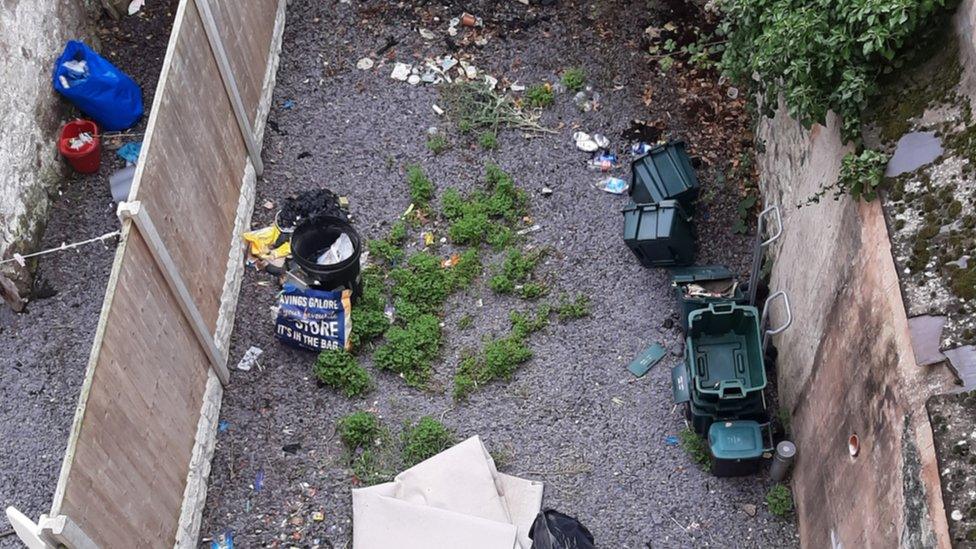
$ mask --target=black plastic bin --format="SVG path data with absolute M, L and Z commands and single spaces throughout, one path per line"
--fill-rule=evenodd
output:
M 352 289 L 354 297 L 358 297 L 361 290 L 360 279 L 360 258 L 362 246 L 360 236 L 346 220 L 331 216 L 320 215 L 305 220 L 296 227 L 291 237 L 291 248 L 294 259 L 305 275 L 306 280 L 310 286 L 326 290 Z M 323 265 L 317 263 L 318 257 L 334 243 L 343 233 L 347 234 L 354 247 L 353 255 L 335 264 Z
M 689 265 L 694 261 L 695 247 L 691 218 L 678 201 L 666 200 L 656 204 L 628 204 L 622 211 L 624 218 L 623 238 L 626 244 L 645 267 L 665 267 Z
M 689 213 L 699 192 L 698 180 L 686 150 L 685 142 L 678 141 L 654 147 L 645 154 L 633 160 L 631 164 L 631 176 L 630 197 L 636 204 L 659 203 L 665 200 L 678 200 Z

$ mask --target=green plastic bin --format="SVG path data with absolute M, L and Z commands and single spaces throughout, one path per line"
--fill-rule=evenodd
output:
M 677 141 L 654 147 L 645 154 L 633 160 L 631 164 L 631 178 L 630 196 L 635 203 L 659 203 L 665 200 L 677 200 L 689 211 L 698 195 L 699 189 L 698 181 L 686 150 L 685 142 Z
M 688 265 L 694 261 L 695 247 L 691 218 L 677 201 L 667 200 L 657 204 L 628 204 L 622 211 L 624 218 L 623 238 L 626 244 L 645 267 L 666 267 Z
M 751 393 L 763 391 L 767 383 L 760 340 L 759 313 L 755 307 L 736 305 L 732 303 L 710 303 L 707 308 L 692 311 L 689 315 L 689 325 L 686 342 L 686 356 L 693 383 L 693 391 L 706 395 L 714 395 L 723 399 L 745 398 Z
M 679 314 L 682 328 L 687 332 L 688 326 L 688 316 L 692 311 L 705 308 L 711 303 L 733 302 L 737 304 L 746 304 L 746 298 L 734 275 L 727 267 L 715 265 L 680 267 L 671 269 L 672 285 L 678 304 Z M 691 289 L 696 286 L 707 293 L 698 295 Z
M 764 453 L 772 451 L 772 442 L 762 425 L 754 421 L 727 421 L 714 423 L 709 427 L 707 437 L 712 458 L 711 473 L 717 477 L 728 477 L 750 475 L 758 471 Z

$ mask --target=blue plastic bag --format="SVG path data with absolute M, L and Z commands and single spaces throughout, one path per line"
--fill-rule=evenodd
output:
M 78 109 L 97 122 L 102 129 L 110 131 L 124 130 L 134 125 L 143 113 L 143 105 L 141 89 L 132 79 L 80 41 L 68 41 L 62 54 L 56 61 L 53 73 L 53 88 L 74 104 Z
M 351 329 L 351 290 L 327 291 L 312 289 L 301 289 L 291 284 L 286 283 L 280 296 L 275 331 L 276 338 L 289 345 L 308 350 L 316 351 L 345 349 L 350 351 L 351 343 L 349 337 Z

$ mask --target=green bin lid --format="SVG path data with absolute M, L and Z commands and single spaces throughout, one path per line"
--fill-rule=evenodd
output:
M 670 272 L 672 277 L 673 282 L 680 284 L 729 279 L 735 276 L 727 267 L 716 265 L 707 265 L 705 266 L 696 266 L 672 268 Z
M 764 453 L 764 444 L 761 426 L 757 421 L 726 421 L 713 423 L 709 428 L 708 437 L 710 447 L 712 454 L 716 459 L 729 460 L 756 459 Z

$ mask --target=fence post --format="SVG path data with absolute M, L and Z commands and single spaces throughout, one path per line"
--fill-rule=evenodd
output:
M 204 29 L 217 64 L 219 72 L 236 117 L 239 127 L 257 176 L 261 176 L 263 172 L 263 163 L 261 157 L 261 148 L 255 140 L 255 136 L 247 115 L 236 81 L 229 62 L 214 18 L 208 0 L 195 0 L 195 4 L 203 22 Z

